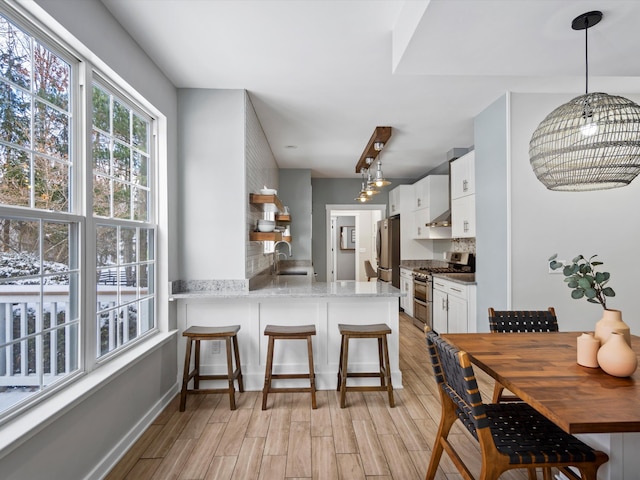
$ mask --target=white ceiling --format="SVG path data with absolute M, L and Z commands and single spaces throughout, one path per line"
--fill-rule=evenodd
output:
M 417 178 L 446 160 L 446 152 L 455 147 L 467 147 L 473 145 L 473 118 L 506 91 L 584 93 L 584 31 L 571 30 L 572 18 L 591 10 L 602 10 L 604 21 L 589 30 L 589 91 L 604 91 L 611 94 L 640 93 L 639 29 L 640 1 L 632 0 L 261 0 L 101 0 L 111 12 L 178 88 L 247 89 L 280 168 L 311 168 L 313 177 L 356 178 L 355 166 L 376 126 L 393 126 L 393 135 L 380 156 L 386 177 Z

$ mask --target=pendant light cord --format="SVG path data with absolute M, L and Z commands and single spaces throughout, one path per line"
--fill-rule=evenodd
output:
M 585 25 L 585 80 L 585 95 L 589 94 L 588 93 L 588 31 L 589 27 L 588 23 L 589 23 L 587 18 L 585 17 L 584 21 Z

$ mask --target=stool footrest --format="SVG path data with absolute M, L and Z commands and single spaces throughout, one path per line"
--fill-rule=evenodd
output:
M 305 373 L 301 373 L 299 374 L 273 374 L 271 375 L 271 379 L 309 379 L 310 375 Z
M 229 389 L 227 388 L 208 388 L 210 389 L 206 389 L 188 390 L 187 393 L 188 395 L 201 394 L 210 394 L 229 393 Z
M 344 376 L 350 378 L 355 377 L 359 377 L 364 378 L 362 377 L 373 378 L 380 378 L 380 376 L 385 374 L 387 372 L 383 370 L 379 373 L 373 372 L 364 372 L 360 373 L 356 372 L 349 372 Z
M 345 390 L 348 391 L 372 392 L 375 391 L 385 391 L 389 390 L 387 386 L 347 386 Z
M 276 387 L 278 388 L 271 387 L 268 392 L 269 393 L 282 393 L 289 392 L 287 393 L 296 392 L 312 392 L 316 390 L 313 390 L 309 387 L 304 388 L 292 387 Z
M 231 378 L 229 378 L 229 376 L 225 374 L 205 375 L 199 375 L 199 380 L 232 380 L 230 379 L 236 380 L 239 376 L 241 372 L 237 369 L 233 374 Z M 190 375 L 189 379 L 196 375 L 194 370 L 193 375 Z

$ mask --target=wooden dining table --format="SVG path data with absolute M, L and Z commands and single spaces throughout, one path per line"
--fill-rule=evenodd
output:
M 609 375 L 599 368 L 584 367 L 576 363 L 577 338 L 581 332 L 546 332 L 542 333 L 489 333 L 441 334 L 447 341 L 469 354 L 472 363 L 498 381 L 568 433 L 607 433 L 640 432 L 640 368 L 631 377 L 621 378 Z M 632 336 L 632 350 L 640 353 L 640 337 Z

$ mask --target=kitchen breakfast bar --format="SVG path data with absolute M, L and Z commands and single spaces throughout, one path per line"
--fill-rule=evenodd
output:
M 402 376 L 399 367 L 399 297 L 403 295 L 400 290 L 386 283 L 345 281 L 327 283 L 311 281 L 303 276 L 283 275 L 273 278 L 260 288 L 246 291 L 214 290 L 203 285 L 173 293 L 170 299 L 177 302 L 178 329 L 180 333 L 192 326 L 209 326 L 240 325 L 238 339 L 245 389 L 258 391 L 263 388 L 268 340 L 263 331 L 267 325 L 316 325 L 316 334 L 313 338 L 314 367 L 316 378 L 316 389 L 336 389 L 341 338 L 337 324 L 369 324 L 386 323 L 393 332 L 387 337 L 393 389 L 402 388 Z M 277 346 L 274 355 L 274 373 L 298 373 L 308 371 L 307 347 L 303 342 L 287 342 Z M 378 371 L 378 343 L 370 340 L 355 340 L 349 350 L 349 371 Z M 220 374 L 226 372 L 226 355 L 223 342 L 212 341 L 202 343 L 201 368 L 204 374 Z M 179 370 L 181 373 L 186 341 L 180 340 L 178 354 Z M 357 379 L 349 380 L 350 384 L 372 384 L 376 379 Z M 299 380 L 280 380 L 279 386 L 300 385 Z

